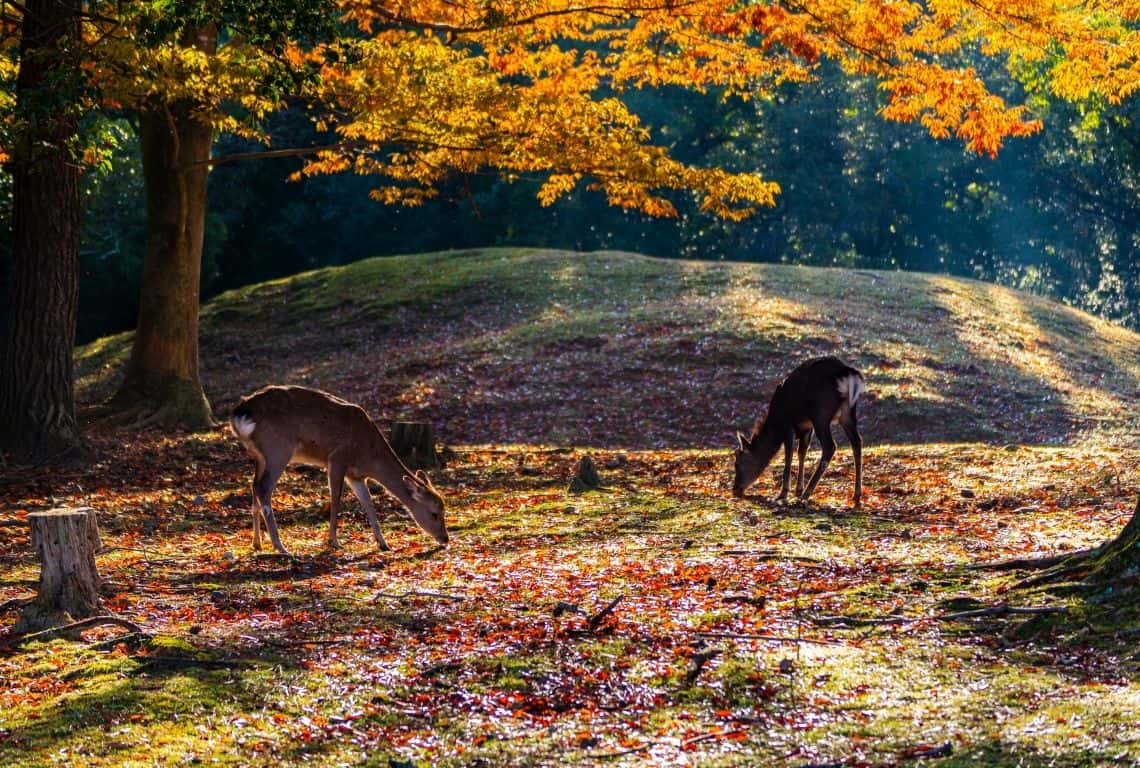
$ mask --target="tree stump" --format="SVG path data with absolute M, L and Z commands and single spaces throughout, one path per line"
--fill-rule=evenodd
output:
M 395 454 L 411 469 L 437 469 L 441 466 L 436 449 L 433 429 L 431 423 L 398 421 L 393 423 L 390 442 Z
M 16 634 L 38 631 L 99 614 L 102 608 L 98 591 L 99 581 L 94 555 L 101 547 L 95 510 L 90 508 L 59 508 L 31 513 L 27 517 L 31 528 L 31 542 L 41 563 L 41 572 L 37 597 L 22 612 L 15 630 Z
M 569 493 L 581 493 L 592 490 L 597 490 L 604 487 L 595 464 L 590 456 L 583 456 L 578 467 L 577 473 L 573 478 L 568 489 Z

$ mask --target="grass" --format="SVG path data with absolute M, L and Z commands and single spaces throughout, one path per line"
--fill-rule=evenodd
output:
M 0 653 L 0 763 L 7 766 L 156 764 L 420 766 L 673 765 L 896 765 L 949 743 L 929 765 L 1084 766 L 1140 763 L 1135 610 L 1108 616 L 1078 593 L 1013 587 L 1026 573 L 969 570 L 975 562 L 1080 549 L 1116 535 L 1134 505 L 1140 442 L 1135 399 L 1140 387 L 1140 338 L 1051 302 L 979 283 L 926 275 L 654 260 L 628 254 L 489 250 L 370 260 L 230 292 L 203 308 L 202 376 L 220 417 L 243 394 L 266 382 L 309 382 L 363 403 L 382 426 L 395 418 L 429 418 L 450 450 L 450 462 L 432 480 L 447 493 L 453 544 L 443 551 L 393 513 L 384 523 L 393 552 L 377 553 L 353 501 L 342 529 L 343 552 L 323 552 L 328 499 L 322 474 L 299 468 L 286 473 L 275 497 L 294 562 L 249 551 L 249 462 L 225 428 L 199 435 L 91 431 L 100 462 L 84 470 L 0 469 L 7 537 L 0 545 L 0 601 L 30 593 L 38 573 L 21 519 L 26 511 L 63 503 L 94 506 L 109 550 L 99 556 L 108 609 L 141 623 L 153 637 L 138 643 L 109 628 Z M 862 510 L 848 507 L 853 467 L 843 446 L 809 508 L 774 506 L 775 469 L 744 502 L 730 498 L 729 434 L 754 420 L 775 382 L 800 358 L 837 353 L 865 371 L 872 396 L 862 413 L 868 490 Z M 84 403 L 110 392 L 130 336 L 96 342 L 76 352 Z M 939 622 L 937 614 L 1002 603 L 1066 607 L 1028 633 L 1015 616 Z M 580 496 L 565 492 L 574 466 L 588 452 L 609 488 Z M 620 595 L 613 612 L 590 632 L 588 618 Z M 914 618 L 914 622 L 861 625 L 856 618 Z M 693 679 L 692 658 L 716 650 Z

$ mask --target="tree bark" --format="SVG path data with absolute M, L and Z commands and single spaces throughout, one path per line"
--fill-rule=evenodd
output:
M 16 628 L 17 634 L 41 630 L 98 614 L 102 610 L 98 591 L 99 581 L 94 555 L 101 547 L 95 510 L 88 508 L 60 508 L 46 511 L 29 513 L 28 518 L 31 529 L 31 542 L 41 563 L 41 572 L 37 598 L 23 610 Z
M 194 101 L 183 100 L 170 104 L 155 104 L 140 113 L 140 133 L 147 213 L 147 236 L 140 296 L 139 317 L 126 377 L 111 403 L 112 409 L 139 415 L 138 423 L 203 429 L 213 425 L 211 410 L 200 381 L 198 340 L 200 285 L 209 164 L 214 129 L 196 117 Z M 210 27 L 188 32 L 188 43 L 212 55 L 216 49 L 217 30 Z
M 77 159 L 77 49 L 80 43 L 78 14 L 80 3 L 70 0 L 28 0 L 23 16 L 19 72 L 15 91 L 19 130 L 12 147 L 13 207 L 11 259 L 0 267 L 4 308 L 0 315 L 0 450 L 9 452 L 14 461 L 34 463 L 82 458 L 85 454 L 75 415 L 73 391 L 73 352 L 78 301 L 78 256 L 80 240 L 79 163 Z
M 393 422 L 390 443 L 393 450 L 409 469 L 438 469 L 440 465 L 435 444 L 434 432 L 431 424 L 423 422 Z

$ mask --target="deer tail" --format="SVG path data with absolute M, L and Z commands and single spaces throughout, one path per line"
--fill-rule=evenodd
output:
M 248 411 L 243 403 L 238 405 L 234 410 L 230 419 L 230 425 L 235 435 L 240 439 L 245 439 L 249 437 L 256 427 L 256 423 L 251 415 Z
M 848 402 L 850 406 L 854 406 L 862 395 L 866 392 L 865 382 L 861 374 L 857 372 L 853 372 L 838 379 L 836 383 L 839 395 Z

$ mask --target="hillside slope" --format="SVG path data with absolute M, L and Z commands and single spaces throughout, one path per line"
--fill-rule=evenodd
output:
M 206 390 L 220 416 L 243 394 L 266 383 L 294 382 L 321 387 L 362 402 L 382 425 L 399 416 L 431 419 L 445 442 L 472 444 L 503 442 L 638 447 L 713 447 L 727 444 L 732 431 L 750 426 L 778 379 L 807 356 L 838 354 L 865 372 L 872 396 L 862 413 L 865 435 L 874 443 L 983 441 L 1001 443 L 1061 443 L 1101 436 L 1135 446 L 1140 440 L 1140 414 L 1133 405 L 1140 394 L 1140 336 L 1054 302 L 975 281 L 921 274 L 664 260 L 617 252 L 576 253 L 527 249 L 488 249 L 373 259 L 230 291 L 203 307 L 201 366 Z M 130 335 L 120 335 L 79 349 L 80 400 L 91 403 L 110 392 Z

